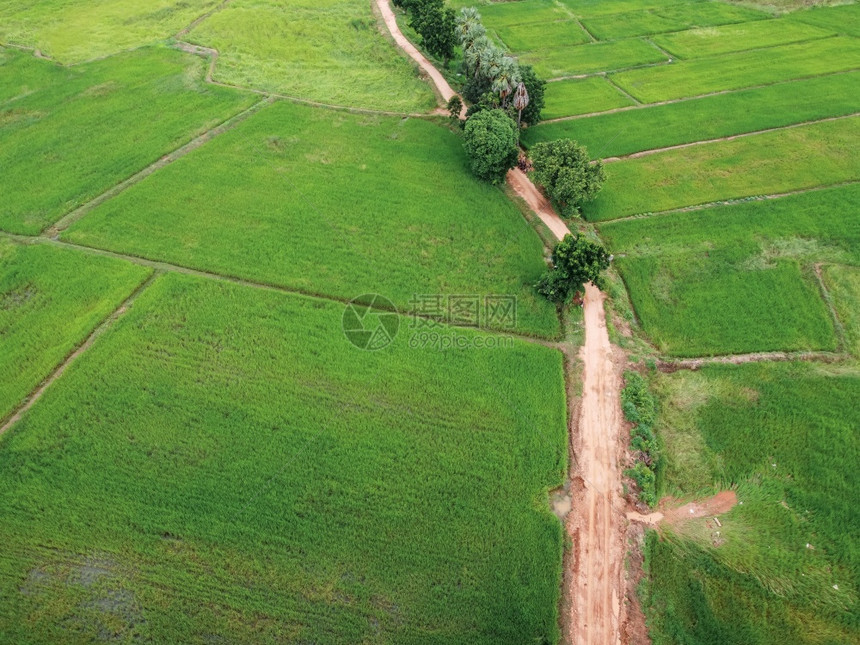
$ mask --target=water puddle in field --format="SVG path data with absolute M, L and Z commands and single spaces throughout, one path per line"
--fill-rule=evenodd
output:
M 550 491 L 550 505 L 554 514 L 563 522 L 572 508 L 572 497 L 569 490 L 570 486 L 569 480 L 567 480 L 563 487 Z

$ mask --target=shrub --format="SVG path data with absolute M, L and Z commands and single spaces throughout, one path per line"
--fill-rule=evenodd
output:
M 657 501 L 657 473 L 661 468 L 661 458 L 658 442 L 652 427 L 656 417 L 656 400 L 648 389 L 646 380 L 637 372 L 629 371 L 625 373 L 625 386 L 621 393 L 621 407 L 626 419 L 635 424 L 631 430 L 631 448 L 639 452 L 638 460 L 634 467 L 625 471 L 625 475 L 631 478 L 637 484 L 639 500 L 653 507 Z
M 479 178 L 496 183 L 502 181 L 507 171 L 516 164 L 519 152 L 517 141 L 516 123 L 503 111 L 498 109 L 482 110 L 468 118 L 465 127 L 465 139 L 464 146 L 469 157 L 472 170 Z
M 605 174 L 601 160 L 591 163 L 586 149 L 568 138 L 554 141 L 538 143 L 532 148 L 530 156 L 534 167 L 535 180 L 545 188 L 550 197 L 561 206 L 563 212 L 567 215 L 579 214 L 582 203 L 593 199 L 599 191 L 605 178 Z

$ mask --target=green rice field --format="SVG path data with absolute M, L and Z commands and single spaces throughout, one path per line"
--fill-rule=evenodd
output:
M 64 240 L 346 300 L 365 293 L 381 293 L 405 311 L 415 294 L 476 293 L 480 295 L 509 294 L 518 297 L 518 323 L 521 332 L 554 337 L 559 329 L 555 309 L 531 288 L 544 269 L 541 243 L 518 211 L 497 188 L 477 181 L 468 172 L 461 141 L 449 131 L 426 120 L 350 115 L 281 102 L 267 108 L 91 212 L 63 235 Z
M 573 115 L 597 112 L 633 105 L 633 101 L 602 77 L 588 77 L 589 78 L 553 82 L 547 85 L 546 92 L 546 105 L 541 115 L 545 119 L 551 119 Z M 522 138 L 528 137 L 533 132 L 544 131 L 539 127 L 526 129 Z
M 156 43 L 175 34 L 206 12 L 218 5 L 218 0 L 39 0 L 5 0 L 0 7 L 0 43 L 9 43 L 37 48 L 44 54 L 66 64 L 77 63 Z
M 0 86 L 14 88 L 0 105 L 0 195 L 0 229 L 17 233 L 37 233 L 65 214 L 211 128 L 252 105 L 259 99 L 203 83 L 204 61 L 198 57 L 165 48 L 149 48 L 67 69 L 11 49 L 0 49 Z
M 0 421 L 4 421 L 23 400 L 33 390 L 149 275 L 149 270 L 123 261 L 106 258 L 92 258 L 73 252 L 41 245 L 27 245 L 15 243 L 0 234 L 0 371 L 4 376 L 0 383 Z
M 855 369 L 796 363 L 708 367 L 696 372 L 685 371 L 659 377 L 656 384 L 662 400 L 659 428 L 667 448 L 666 487 L 674 494 L 686 495 L 710 489 L 735 488 L 740 504 L 722 518 L 719 528 L 708 518 L 694 520 L 660 534 L 652 533 L 646 545 L 646 567 L 650 576 L 642 590 L 652 639 L 656 645 L 680 643 L 849 643 L 860 638 L 857 606 L 860 587 L 860 544 L 855 530 L 858 518 L 853 495 L 860 485 L 855 466 L 860 455 L 857 402 L 860 392 L 860 376 Z
M 573 47 L 548 47 L 540 50 L 524 53 L 519 56 L 520 60 L 532 65 L 537 73 L 546 79 L 562 78 L 585 74 L 616 70 L 643 65 L 667 62 L 667 56 L 654 46 L 640 39 L 629 39 L 618 41 L 591 43 Z
M 855 98 L 860 91 L 860 72 L 856 71 L 794 81 L 758 88 L 639 108 L 627 111 L 543 124 L 524 130 L 522 140 L 528 147 L 542 141 L 571 138 L 586 146 L 593 157 L 612 157 L 676 145 L 752 132 L 831 117 L 853 114 L 859 110 Z M 571 81 L 571 92 L 554 92 L 555 83 L 548 84 L 545 116 L 576 112 L 578 106 L 589 112 L 610 108 L 611 103 L 590 102 L 588 91 L 576 91 L 576 83 L 592 81 L 606 93 L 613 88 L 604 81 L 590 78 L 585 81 Z
M 361 352 L 342 338 L 340 304 L 167 273 L 151 284 L 122 318 L 53 385 L 0 445 L 0 537 L 0 632 L 13 641 L 95 640 L 107 633 L 118 640 L 259 642 L 284 639 L 309 642 L 523 643 L 556 641 L 562 525 L 548 510 L 547 489 L 559 485 L 567 465 L 561 353 L 521 341 L 506 349 L 446 351 L 411 349 L 405 333 L 383 352 Z M 535 387 L 520 387 L 526 377 Z
M 856 153 L 856 142 L 860 133 L 860 119 L 855 117 L 823 122 L 726 141 L 721 141 L 655 153 L 640 158 L 626 159 L 607 165 L 608 185 L 583 211 L 589 221 L 602 221 L 641 213 L 665 211 L 681 207 L 766 194 L 780 193 L 849 181 L 860 176 L 860 158 Z
M 235 85 L 255 88 L 324 103 L 404 112 L 425 111 L 437 104 L 428 84 L 419 79 L 414 65 L 396 50 L 380 32 L 369 2 L 358 3 L 353 0 L 328 0 L 322 3 L 293 0 L 235 0 L 195 28 L 186 37 L 190 42 L 218 49 L 220 53 L 214 76 L 216 80 Z

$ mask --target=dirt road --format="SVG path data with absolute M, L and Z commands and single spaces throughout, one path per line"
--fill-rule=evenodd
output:
M 624 621 L 623 588 L 624 540 L 626 521 L 621 491 L 620 454 L 624 447 L 620 442 L 620 376 L 612 360 L 613 348 L 609 341 L 603 304 L 604 296 L 594 285 L 587 285 L 584 304 L 585 342 L 580 353 L 584 366 L 584 385 L 578 429 L 573 440 L 574 462 L 572 481 L 573 507 L 567 518 L 566 528 L 573 541 L 573 555 L 565 564 L 572 569 L 566 572 L 564 596 L 571 604 L 562 608 L 566 641 L 574 645 L 614 645 L 621 642 L 621 627 Z M 570 232 L 566 224 L 554 211 L 551 205 L 522 171 L 513 168 L 507 175 L 508 182 L 559 240 Z M 395 41 L 426 71 L 446 101 L 454 94 L 447 82 L 401 33 L 387 0 L 375 0 Z
M 416 62 L 419 66 L 429 77 L 446 104 L 456 94 L 444 77 L 416 47 L 403 35 L 398 26 L 394 13 L 388 0 L 374 0 L 391 35 L 399 47 Z M 461 119 L 465 116 L 466 106 L 461 112 Z

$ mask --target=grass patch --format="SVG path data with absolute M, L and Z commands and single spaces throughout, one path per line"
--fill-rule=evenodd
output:
M 5 419 L 23 400 L 35 388 L 149 275 L 150 270 L 118 260 L 96 257 L 41 245 L 20 245 L 0 235 L 0 372 L 4 375 L 0 382 L 0 420 Z
M 536 72 L 546 79 L 622 69 L 635 66 L 667 61 L 666 57 L 656 48 L 641 39 L 630 39 L 615 42 L 593 43 L 576 46 L 548 48 L 537 51 L 525 53 L 519 56 L 521 60 L 534 66 Z
M 722 200 L 788 191 L 852 180 L 860 174 L 860 160 L 855 153 L 855 143 L 860 135 L 860 118 L 848 118 L 818 123 L 722 142 L 715 142 L 682 149 L 660 152 L 640 158 L 624 160 L 607 165 L 608 181 L 599 196 L 584 208 L 585 217 L 592 221 L 607 220 L 639 213 L 659 211 Z
M 814 76 L 860 68 L 860 40 L 844 37 L 836 37 L 764 49 L 683 61 L 667 66 L 621 72 L 613 75 L 613 80 L 638 99 L 647 103 L 676 99 L 721 91 L 774 83 L 791 79 Z
M 860 377 L 855 371 L 804 364 L 761 364 L 740 366 L 710 366 L 695 372 L 680 372 L 662 377 L 661 431 L 666 430 L 667 478 L 683 491 L 699 485 L 674 468 L 677 463 L 699 462 L 716 487 L 736 486 L 741 504 L 723 517 L 720 529 L 703 519 L 666 534 L 662 540 L 652 533 L 646 547 L 648 580 L 643 590 L 651 637 L 654 643 L 764 643 L 784 642 L 814 644 L 855 642 L 860 634 L 857 608 L 860 562 L 853 491 L 860 486 L 856 466 L 860 451 L 857 401 L 860 396 Z M 679 452 L 679 444 L 670 438 L 679 425 L 698 437 L 699 453 Z
M 601 77 L 590 77 L 583 79 L 576 79 L 554 82 L 547 85 L 546 90 L 546 105 L 542 113 L 542 118 L 549 119 L 567 116 L 597 112 L 633 105 L 633 101 L 627 97 L 605 79 Z M 522 137 L 527 139 L 527 135 L 523 133 Z
M 473 2 L 468 2 L 463 6 L 475 6 L 481 14 L 482 22 L 486 27 L 496 30 L 514 25 L 552 22 L 553 21 L 569 19 L 571 15 L 561 6 L 553 0 L 522 0 L 514 2 L 501 2 L 481 5 L 477 5 Z
M 777 198 L 630 220 L 610 222 L 600 225 L 600 235 L 612 252 L 629 256 L 659 256 L 687 252 L 703 255 L 717 245 L 730 248 L 755 243 L 772 256 L 789 254 L 807 262 L 818 261 L 837 263 L 860 264 L 860 222 L 854 215 L 860 195 L 860 183 Z
M 63 239 L 314 293 L 349 299 L 367 292 L 384 294 L 406 312 L 414 294 L 510 294 L 517 297 L 519 331 L 554 337 L 560 328 L 553 306 L 538 296 L 532 286 L 545 268 L 542 245 L 514 206 L 499 189 L 472 178 L 459 136 L 426 120 L 352 115 L 281 102 L 266 108 L 233 129 L 95 209 L 65 233 Z
M 163 642 L 292 640 L 310 642 L 526 643 L 556 642 L 563 528 L 548 508 L 547 489 L 561 484 L 566 468 L 565 408 L 562 355 L 554 350 L 517 341 L 509 350 L 411 350 L 403 332 L 385 351 L 361 352 L 342 337 L 340 305 L 168 273 L 152 284 L 123 318 L 71 367 L 0 444 L 0 502 L 5 510 L 0 533 L 0 629 L 13 640 L 94 640 L 107 631 L 115 638 Z
M 836 350 L 837 343 L 831 319 L 813 280 L 803 272 L 798 262 L 789 258 L 761 259 L 758 247 L 751 246 L 736 248 L 719 248 L 703 254 L 685 253 L 617 259 L 616 264 L 628 288 L 635 310 L 644 330 L 660 352 L 674 356 L 720 355 L 761 351 Z
M 620 13 L 614 13 L 606 16 L 585 18 L 582 24 L 599 40 L 610 40 L 682 30 L 695 26 L 704 27 L 767 18 L 768 14 L 748 8 L 721 2 L 697 2 L 697 3 L 671 4 L 651 9 Z
M 823 276 L 833 299 L 835 308 L 840 321 L 845 329 L 847 348 L 854 356 L 860 358 L 860 266 L 828 265 L 823 268 Z
M 552 42 L 554 46 L 570 46 L 589 42 L 590 38 L 574 19 L 553 22 L 541 23 L 532 23 L 521 25 L 514 25 L 495 29 L 496 33 L 509 49 L 516 52 L 538 50 L 544 47 L 547 42 Z
M 278 0 L 235 0 L 194 29 L 186 38 L 195 43 L 216 48 L 221 53 L 215 72 L 216 79 L 227 83 L 258 88 L 330 104 L 398 111 L 422 111 L 435 106 L 436 100 L 428 84 L 418 77 L 417 68 L 382 35 L 370 3 L 347 0 L 328 0 L 324 2 L 282 2 Z
M 783 19 L 774 19 L 696 29 L 670 34 L 655 36 L 652 40 L 662 48 L 683 59 L 698 58 L 792 43 L 823 38 L 834 35 L 834 31 Z
M 684 355 L 790 349 L 835 349 L 835 342 L 830 317 L 820 297 L 810 266 L 816 262 L 860 264 L 860 223 L 854 215 L 860 194 L 860 184 L 772 199 L 639 219 L 606 223 L 600 227 L 601 236 L 611 251 L 621 257 L 616 260 L 646 332 L 663 352 Z M 833 296 L 850 321 L 849 308 L 857 305 L 848 297 Z
M 571 138 L 586 146 L 595 158 L 625 155 L 641 151 L 756 131 L 837 116 L 845 116 L 859 111 L 854 97 L 860 93 L 860 71 L 801 80 L 667 104 L 640 108 L 628 111 L 554 123 L 542 124 L 524 131 L 521 138 L 526 145 L 563 138 Z M 549 108 L 554 83 L 547 86 L 547 103 Z
M 203 83 L 204 61 L 198 57 L 162 48 L 138 50 L 73 68 L 63 68 L 20 52 L 4 50 L 0 67 L 0 86 L 14 88 L 16 99 L 0 106 L 0 195 L 0 229 L 18 233 L 37 233 L 76 207 L 98 195 L 198 135 L 252 104 L 254 98 Z
M 830 7 L 816 7 L 790 14 L 787 19 L 814 25 L 843 34 L 860 38 L 860 6 L 856 3 Z
M 163 40 L 176 33 L 217 4 L 219 0 L 101 0 L 93 1 L 71 0 L 5 0 L 0 8 L 0 41 L 34 47 L 65 64 L 71 64 L 106 56 Z

